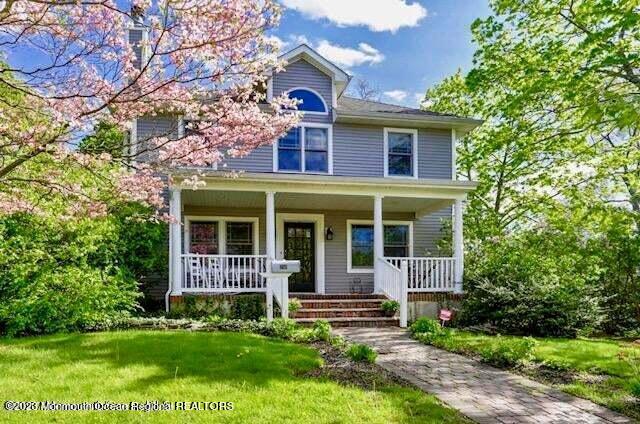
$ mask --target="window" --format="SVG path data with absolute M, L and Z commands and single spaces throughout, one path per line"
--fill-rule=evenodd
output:
M 369 221 L 348 221 L 347 229 L 348 233 L 348 272 L 352 273 L 365 272 L 372 272 L 374 261 L 374 231 L 373 224 Z M 389 257 L 409 257 L 412 253 L 412 222 L 396 222 L 388 221 L 384 223 L 384 256 Z
M 384 130 L 385 158 L 385 176 L 404 177 L 417 177 L 417 130 L 398 129 L 386 128 Z
M 209 222 L 203 221 L 201 222 L 192 222 L 190 230 L 191 238 L 190 236 L 189 253 L 206 254 L 218 254 L 218 239 L 217 222 Z
M 301 136 L 302 128 L 293 128 L 282 138 L 278 142 L 278 158 L 279 170 L 286 170 L 301 171 L 301 161 L 302 153 Z
M 252 223 L 240 222 L 227 222 L 226 227 L 226 254 L 233 255 L 252 255 L 254 250 L 253 247 L 253 237 L 252 233 L 253 227 Z
M 330 125 L 322 125 L 316 124 L 312 125 L 306 124 L 292 129 L 283 137 L 277 142 L 277 152 L 275 157 L 274 170 L 280 171 L 299 172 L 326 173 L 331 173 L 331 164 L 330 153 L 332 132 Z
M 373 225 L 353 225 L 351 228 L 351 262 L 352 268 L 370 268 L 373 266 L 374 248 L 374 236 Z
M 184 242 L 185 250 L 191 253 L 215 255 L 255 255 L 259 253 L 258 238 L 258 218 L 252 217 L 205 217 L 185 216 L 185 233 Z
M 317 93 L 309 89 L 303 88 L 291 90 L 288 94 L 289 98 L 296 99 L 302 101 L 298 105 L 297 110 L 308 112 L 325 114 L 328 112 L 327 107 L 324 101 L 321 96 Z

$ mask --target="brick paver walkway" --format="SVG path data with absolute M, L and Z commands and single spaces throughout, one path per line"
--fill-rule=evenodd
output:
M 406 330 L 395 327 L 382 328 L 338 328 L 337 332 L 353 342 L 364 343 L 375 349 L 379 355 L 377 361 L 379 365 L 424 390 L 435 395 L 442 401 L 478 423 L 618 423 L 635 422 L 630 419 L 586 400 L 574 397 L 545 385 L 511 373 L 491 367 L 469 358 L 420 343 L 412 339 Z

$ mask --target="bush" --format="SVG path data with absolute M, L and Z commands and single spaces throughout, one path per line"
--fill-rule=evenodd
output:
M 502 333 L 538 336 L 558 336 L 575 337 L 578 333 L 595 328 L 599 323 L 601 316 L 597 286 L 599 263 L 596 258 L 583 250 L 583 242 L 578 234 L 547 229 L 526 231 L 516 236 L 508 236 L 474 249 L 467 257 L 465 295 L 458 322 L 463 325 L 492 325 Z
M 514 367 L 532 359 L 533 357 L 533 350 L 537 342 L 533 338 L 527 337 L 519 339 L 505 339 L 498 335 L 492 342 L 480 349 L 480 355 L 483 361 L 499 367 Z
M 287 318 L 277 318 L 272 321 L 271 325 L 273 330 L 273 336 L 284 339 L 292 339 L 294 336 L 294 334 L 299 328 L 298 324 L 294 320 Z
M 368 346 L 364 344 L 353 344 L 349 346 L 346 352 L 347 356 L 354 361 L 359 362 L 363 362 L 374 363 L 377 357 L 377 353 Z
M 417 320 L 411 325 L 410 330 L 413 334 L 422 334 L 427 333 L 432 334 L 436 334 L 440 332 L 442 328 L 440 324 L 437 320 L 429 318 L 423 317 Z
M 631 381 L 630 390 L 634 397 L 639 398 L 640 398 L 640 379 L 635 379 Z
M 398 301 L 392 300 L 386 300 L 381 303 L 381 308 L 386 314 L 391 315 L 395 314 L 400 308 L 400 304 Z
M 299 299 L 295 298 L 291 298 L 288 303 L 288 307 L 289 315 L 291 316 L 295 316 L 296 312 L 302 308 L 302 305 Z
M 231 312 L 231 318 L 245 320 L 259 320 L 265 316 L 265 296 L 261 294 L 252 294 L 248 295 L 238 295 L 233 298 Z
M 134 312 L 140 296 L 134 274 L 114 253 L 113 245 L 118 243 L 119 226 L 112 218 L 63 222 L 49 218 L 19 214 L 0 219 L 0 332 L 11 336 L 81 330 L 100 326 L 102 322 L 116 321 Z
M 313 329 L 314 337 L 318 340 L 329 342 L 331 338 L 331 327 L 328 321 L 324 320 L 318 320 L 314 322 Z

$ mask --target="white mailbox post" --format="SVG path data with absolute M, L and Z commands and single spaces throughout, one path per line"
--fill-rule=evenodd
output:
M 267 321 L 273 321 L 273 297 L 275 296 L 281 310 L 281 315 L 284 319 L 288 317 L 288 279 L 291 274 L 300 271 L 300 261 L 274 260 L 269 260 L 267 266 L 267 271 L 260 275 L 266 279 L 266 295 Z

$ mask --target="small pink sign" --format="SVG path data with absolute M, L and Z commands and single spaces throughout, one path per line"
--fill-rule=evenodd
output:
M 452 317 L 452 311 L 444 309 L 441 309 L 439 312 L 439 319 L 442 321 L 450 321 Z

